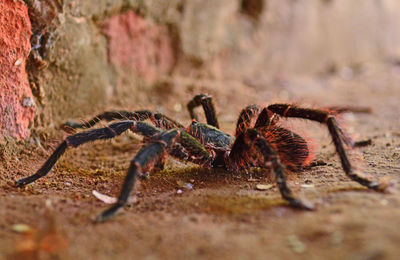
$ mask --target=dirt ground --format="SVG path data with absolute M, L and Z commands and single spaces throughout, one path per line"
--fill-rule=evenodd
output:
M 356 73 L 348 68 L 336 74 L 302 78 L 262 78 L 245 82 L 242 89 L 233 89 L 231 94 L 248 93 L 242 97 L 237 97 L 227 101 L 228 93 L 213 89 L 223 129 L 232 132 L 235 124 L 235 117 L 243 106 L 251 101 L 266 104 L 276 100 L 316 106 L 341 105 L 360 105 L 373 107 L 373 114 L 345 114 L 341 120 L 350 134 L 357 140 L 372 139 L 371 145 L 350 152 L 352 161 L 366 173 L 377 179 L 388 178 L 394 186 L 391 195 L 367 190 L 345 176 L 325 128 L 315 123 L 308 123 L 291 120 L 288 125 L 313 138 L 316 149 L 316 159 L 324 161 L 326 165 L 308 169 L 299 174 L 289 174 L 289 184 L 298 195 L 315 203 L 317 211 L 305 212 L 292 209 L 282 200 L 272 178 L 267 174 L 237 175 L 233 176 L 223 171 L 208 170 L 170 160 L 165 170 L 153 173 L 148 180 L 137 183 L 135 193 L 139 202 L 126 208 L 112 220 L 101 224 L 94 223 L 93 217 L 108 206 L 92 195 L 93 189 L 113 197 L 117 194 L 129 162 L 138 148 L 139 138 L 128 133 L 112 141 L 90 144 L 68 151 L 48 176 L 23 189 L 12 187 L 12 181 L 36 171 L 66 134 L 61 132 L 50 137 L 42 145 L 26 144 L 20 153 L 3 154 L 0 178 L 0 258 L 11 259 L 103 259 L 324 259 L 399 259 L 400 234 L 397 229 L 400 225 L 400 120 L 400 75 L 400 68 L 376 66 Z M 168 113 L 189 123 L 187 112 L 183 110 Z M 171 97 L 168 103 L 180 102 L 185 105 L 191 95 L 185 94 L 186 101 Z M 259 184 L 272 185 L 270 189 L 261 192 L 255 188 Z M 191 183 L 192 189 L 181 188 L 182 184 Z

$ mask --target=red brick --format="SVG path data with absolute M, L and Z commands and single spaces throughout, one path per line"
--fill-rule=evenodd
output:
M 108 53 L 109 61 L 118 66 L 126 68 L 148 81 L 153 81 L 159 76 L 168 73 L 172 68 L 174 64 L 174 55 L 171 41 L 167 27 L 155 24 L 151 24 L 131 10 L 124 13 L 116 15 L 106 20 L 104 23 L 103 31 L 108 37 Z
M 22 1 L 10 0 L 1 0 L 0 3 L 0 95 L 0 136 L 12 136 L 19 140 L 28 137 L 30 133 L 28 127 L 34 116 L 34 106 L 32 93 L 29 84 L 25 66 L 31 47 L 30 43 L 31 27 L 27 8 Z

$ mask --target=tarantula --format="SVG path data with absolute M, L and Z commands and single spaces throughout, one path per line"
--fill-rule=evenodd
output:
M 192 122 L 187 128 L 170 118 L 162 114 L 144 110 L 132 112 L 124 111 L 110 111 L 102 113 L 85 123 L 66 122 L 66 126 L 76 129 L 92 127 L 101 120 L 111 121 L 120 120 L 106 127 L 77 133 L 69 136 L 64 140 L 36 173 L 28 177 L 16 181 L 16 185 L 21 187 L 47 175 L 60 157 L 68 147 L 77 147 L 88 142 L 103 139 L 111 139 L 128 130 L 144 136 L 145 143 L 131 162 L 117 202 L 98 216 L 97 220 L 102 221 L 111 217 L 122 207 L 126 204 L 137 177 L 142 177 L 155 167 L 162 165 L 168 155 L 183 161 L 188 161 L 209 168 L 222 168 L 232 172 L 245 171 L 253 167 L 273 169 L 277 185 L 282 197 L 293 207 L 305 210 L 312 210 L 313 206 L 296 197 L 286 183 L 286 167 L 293 171 L 299 170 L 309 163 L 309 148 L 307 142 L 298 134 L 277 125 L 278 120 L 283 117 L 303 118 L 321 123 L 327 126 L 340 159 L 344 171 L 349 178 L 368 188 L 381 191 L 385 189 L 384 183 L 373 181 L 354 170 L 346 154 L 343 142 L 352 145 L 351 141 L 340 128 L 335 118 L 336 113 L 345 112 L 349 109 L 337 108 L 333 110 L 302 108 L 294 105 L 284 104 L 273 104 L 263 108 L 255 105 L 250 105 L 243 109 L 239 116 L 234 137 L 219 130 L 219 126 L 212 98 L 204 94 L 198 94 L 187 105 Z M 197 106 L 202 106 L 208 124 L 200 123 L 194 110 Z M 142 122 L 149 119 L 155 126 Z

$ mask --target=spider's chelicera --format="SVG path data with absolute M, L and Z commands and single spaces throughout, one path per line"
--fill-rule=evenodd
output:
M 235 138 L 219 130 L 219 126 L 212 99 L 209 95 L 200 94 L 194 97 L 187 105 L 190 115 L 193 120 L 190 126 L 186 127 L 164 115 L 146 110 L 132 112 L 124 111 L 111 111 L 105 112 L 82 124 L 67 121 L 66 126 L 76 129 L 92 127 L 101 120 L 111 121 L 119 120 L 106 127 L 77 133 L 67 137 L 57 148 L 40 169 L 33 175 L 16 181 L 16 186 L 24 186 L 48 174 L 67 147 L 77 147 L 88 142 L 103 139 L 110 139 L 128 130 L 144 136 L 145 144 L 138 152 L 131 162 L 117 202 L 98 216 L 97 220 L 102 221 L 111 217 L 122 207 L 126 204 L 135 182 L 136 178 L 146 174 L 155 167 L 163 164 L 167 155 L 205 167 L 214 168 L 223 168 L 230 172 L 246 171 L 253 167 L 273 169 L 277 185 L 282 197 L 293 207 L 310 211 L 314 207 L 297 198 L 286 184 L 286 167 L 293 171 L 301 169 L 309 163 L 309 150 L 307 142 L 300 136 L 287 129 L 278 126 L 277 121 L 282 117 L 302 118 L 325 124 L 328 128 L 345 173 L 348 177 L 366 187 L 376 190 L 385 190 L 384 183 L 373 181 L 354 170 L 346 154 L 343 142 L 352 145 L 351 140 L 345 136 L 338 124 L 332 111 L 297 107 L 289 104 L 273 104 L 263 108 L 255 105 L 248 106 L 241 111 L 237 122 Z M 200 123 L 194 110 L 197 106 L 202 106 L 204 110 L 207 124 Z M 155 126 L 142 122 L 149 119 Z M 347 111 L 338 109 L 336 113 Z

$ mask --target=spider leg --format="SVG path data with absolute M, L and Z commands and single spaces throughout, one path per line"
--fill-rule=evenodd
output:
M 279 120 L 278 116 L 266 108 L 263 108 L 259 114 L 256 121 L 254 128 L 256 128 L 266 126 L 275 125 L 278 121 Z
M 332 114 L 351 113 L 365 113 L 370 114 L 372 113 L 372 109 L 371 107 L 353 106 L 331 106 L 326 109 Z
M 255 146 L 263 155 L 269 155 L 264 159 L 271 162 L 275 175 L 275 179 L 277 183 L 279 191 L 280 191 L 282 198 L 289 202 L 290 205 L 297 208 L 307 210 L 312 210 L 315 208 L 309 204 L 304 202 L 298 198 L 296 198 L 291 189 L 287 186 L 286 179 L 286 174 L 285 169 L 279 158 L 278 154 L 274 151 L 265 139 L 260 138 L 255 141 Z
M 237 139 L 238 144 L 236 146 L 237 151 L 231 151 L 237 154 L 243 154 L 240 156 L 245 158 L 247 153 L 252 152 L 253 147 L 258 151 L 262 158 L 259 158 L 262 160 L 257 160 L 252 164 L 258 165 L 262 167 L 269 168 L 271 165 L 275 175 L 275 180 L 282 197 L 284 199 L 293 207 L 305 210 L 314 210 L 313 206 L 308 203 L 304 202 L 295 196 L 291 190 L 288 186 L 286 182 L 286 172 L 284 167 L 280 160 L 279 154 L 275 151 L 264 137 L 255 129 L 249 129 Z
M 168 131 L 160 133 L 158 138 L 154 138 L 153 142 L 147 145 L 140 150 L 131 162 L 117 202 L 108 209 L 102 212 L 96 219 L 99 223 L 100 222 L 104 221 L 115 215 L 115 213 L 127 203 L 130 194 L 134 186 L 135 181 L 137 176 L 141 174 L 142 172 L 146 172 L 152 168 L 155 163 L 164 157 L 166 153 L 168 148 L 173 144 L 180 133 L 178 129 L 173 129 Z
M 354 171 L 352 166 L 347 156 L 342 140 L 354 147 L 353 141 L 347 139 L 343 131 L 339 126 L 334 116 L 327 111 L 314 109 L 302 108 L 297 107 L 286 104 L 274 104 L 267 107 L 267 109 L 281 116 L 286 117 L 293 117 L 306 119 L 319 122 L 327 125 L 329 131 L 340 159 L 343 168 L 347 176 L 351 179 L 371 189 L 383 191 L 388 186 L 384 183 L 376 182 L 371 180 L 367 177 L 356 171 Z
M 141 134 L 147 137 L 150 137 L 161 132 L 161 129 L 159 129 L 142 122 L 136 122 L 131 120 L 127 120 L 111 124 L 107 127 L 98 129 L 91 130 L 84 132 L 75 134 L 67 137 L 56 149 L 53 153 L 38 171 L 34 174 L 30 176 L 16 181 L 15 184 L 16 186 L 21 187 L 28 184 L 33 182 L 42 177 L 46 176 L 55 164 L 64 153 L 68 147 L 77 147 L 85 143 L 97 140 L 106 139 L 110 139 L 121 134 L 129 129 L 133 131 Z
M 168 153 L 172 156 L 178 159 L 184 161 L 188 161 L 200 165 L 207 167 L 210 167 L 213 159 L 214 155 L 207 150 L 202 143 L 201 143 L 194 137 L 184 130 L 181 130 L 179 140 L 179 142 L 175 142 L 168 150 Z M 160 158 L 155 164 L 153 169 L 158 170 L 162 170 L 164 167 L 164 158 Z
M 215 110 L 215 107 L 211 96 L 203 94 L 199 94 L 194 97 L 187 105 L 191 119 L 196 119 L 194 120 L 199 121 L 197 115 L 193 109 L 201 105 L 203 107 L 207 122 L 207 124 L 211 125 L 217 128 L 219 128 L 219 126 Z
M 99 122 L 103 120 L 107 121 L 107 122 L 115 120 L 128 120 L 143 121 L 149 119 L 158 127 L 165 129 L 180 128 L 184 128 L 181 124 L 166 116 L 160 113 L 155 113 L 151 111 L 147 110 L 140 110 L 132 112 L 126 111 L 107 111 L 102 113 L 83 123 L 79 123 L 70 121 L 68 121 L 63 125 L 72 129 L 85 128 L 90 128 Z
M 164 158 L 167 153 L 168 153 L 179 159 L 185 159 L 201 165 L 207 165 L 210 161 L 210 155 L 203 145 L 183 130 L 172 129 L 161 133 L 160 133 L 152 138 L 152 142 L 141 149 L 132 160 L 120 194 L 116 203 L 108 209 L 103 212 L 95 219 L 100 222 L 106 220 L 115 215 L 118 210 L 126 204 L 137 177 L 150 170 L 160 161 Z
M 252 120 L 254 117 L 258 115 L 260 108 L 256 105 L 249 105 L 243 109 L 239 115 L 238 120 L 236 126 L 235 136 L 238 137 L 238 136 L 249 128 Z

